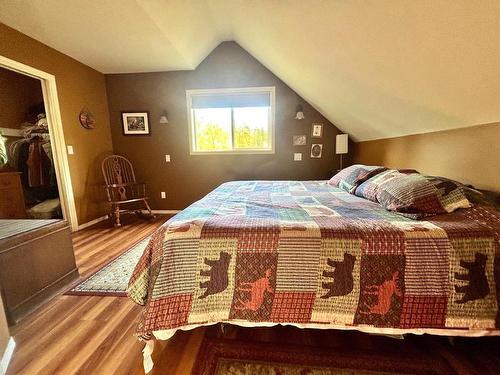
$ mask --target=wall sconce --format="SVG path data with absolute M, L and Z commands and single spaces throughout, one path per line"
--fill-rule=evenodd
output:
M 303 109 L 302 105 L 298 104 L 296 108 L 296 114 L 295 119 L 300 120 L 304 119 L 305 115 L 304 117 Z
M 168 124 L 169 122 L 167 116 L 167 112 L 165 111 L 163 111 L 160 117 L 159 122 L 161 124 Z

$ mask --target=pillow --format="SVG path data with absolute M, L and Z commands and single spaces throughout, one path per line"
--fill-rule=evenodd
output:
M 419 173 L 414 170 L 405 170 L 390 169 L 382 172 L 370 178 L 361 184 L 355 189 L 354 194 L 357 196 L 376 202 L 378 202 L 377 197 L 377 192 L 380 185 L 384 182 L 390 179 L 401 176 L 403 174 Z
M 378 186 L 376 194 L 377 200 L 384 208 L 410 218 L 417 219 L 429 216 L 451 212 L 459 208 L 466 208 L 471 207 L 471 203 L 466 198 L 459 184 L 451 180 L 437 177 L 425 176 L 418 174 L 404 174 L 397 172 L 390 178 L 385 180 Z
M 424 177 L 437 188 L 439 192 L 439 198 L 444 208 L 448 212 L 452 212 L 459 208 L 467 208 L 472 207 L 472 203 L 468 199 L 464 190 L 464 185 L 460 183 L 443 177 L 429 176 Z
M 406 174 L 419 173 L 417 170 L 413 169 L 400 169 L 398 168 L 397 170 L 398 172 Z
M 329 180 L 329 184 L 340 188 L 350 193 L 354 193 L 357 186 L 365 181 L 370 178 L 382 172 L 387 169 L 385 167 L 377 166 L 369 166 L 357 164 L 346 168 L 340 171 Z
M 474 189 L 474 187 L 463 185 L 462 188 L 465 195 L 468 200 L 473 204 L 481 205 L 486 206 L 491 206 L 500 211 L 500 194 L 491 191 Z

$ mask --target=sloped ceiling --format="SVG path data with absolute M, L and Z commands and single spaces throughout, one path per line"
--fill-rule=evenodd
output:
M 222 41 L 233 40 L 237 42 L 341 129 L 357 141 L 450 129 L 500 121 L 500 0 L 347 1 L 343 0 L 159 0 L 0 0 L 0 21 L 104 73 L 144 72 L 193 69 Z

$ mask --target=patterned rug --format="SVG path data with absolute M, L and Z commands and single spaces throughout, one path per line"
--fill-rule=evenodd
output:
M 126 290 L 129 280 L 134 268 L 143 252 L 149 240 L 149 236 L 128 249 L 119 256 L 104 266 L 96 272 L 64 294 L 69 295 L 111 296 L 126 296 Z
M 357 351 L 326 351 L 322 348 L 316 348 L 304 346 L 280 346 L 276 344 L 244 342 L 230 339 L 219 339 L 205 338 L 201 345 L 193 370 L 192 375 L 289 375 L 378 375 L 411 374 L 450 374 L 454 372 L 445 361 L 437 358 L 425 358 L 415 356 L 411 358 L 402 358 L 398 356 L 389 356 L 378 353 L 365 353 Z

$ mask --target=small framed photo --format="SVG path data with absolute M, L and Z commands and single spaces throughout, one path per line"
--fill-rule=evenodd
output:
M 323 124 L 321 123 L 313 123 L 312 126 L 312 135 L 310 135 L 314 138 L 320 138 L 322 137 L 323 129 Z
M 122 112 L 123 135 L 150 135 L 149 117 L 149 113 L 147 112 Z
M 294 135 L 293 138 L 293 146 L 302 146 L 306 145 L 307 141 L 307 139 L 306 135 Z
M 323 144 L 312 144 L 311 147 L 311 158 L 321 158 L 322 156 L 322 150 Z

